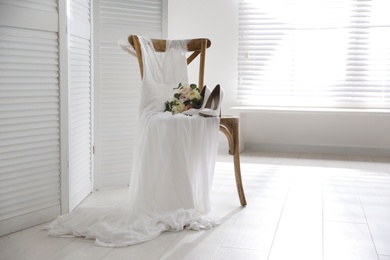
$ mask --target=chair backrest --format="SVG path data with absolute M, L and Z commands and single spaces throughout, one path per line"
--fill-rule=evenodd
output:
M 187 42 L 187 51 L 192 53 L 187 59 L 187 65 L 190 64 L 200 53 L 199 72 L 199 76 L 198 85 L 199 89 L 203 89 L 204 79 L 205 61 L 206 49 L 211 46 L 211 41 L 206 38 L 199 38 L 195 39 L 184 40 Z M 129 43 L 131 44 L 136 52 L 139 65 L 140 69 L 141 78 L 143 78 L 143 62 L 141 48 L 139 39 L 137 35 L 129 35 L 128 38 Z M 166 48 L 166 40 L 162 39 L 151 39 L 154 47 L 155 51 L 160 52 L 165 52 Z

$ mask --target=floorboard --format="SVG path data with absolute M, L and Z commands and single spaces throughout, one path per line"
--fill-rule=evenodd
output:
M 93 241 L 81 238 L 57 238 L 49 237 L 41 225 L 0 237 L 0 260 L 78 259 L 111 260 L 124 259 L 155 259 L 250 260 L 309 259 L 334 260 L 339 259 L 390 260 L 390 190 L 390 158 L 386 157 L 359 156 L 353 155 L 259 152 L 244 151 L 241 155 L 242 176 L 248 204 L 245 208 L 240 206 L 235 184 L 232 157 L 228 155 L 218 155 L 212 193 L 212 210 L 211 215 L 220 219 L 220 225 L 210 230 L 195 231 L 167 232 L 152 241 L 123 248 L 108 248 L 95 246 Z M 126 188 L 95 191 L 84 201 L 82 205 L 108 205 L 123 198 L 127 192 Z

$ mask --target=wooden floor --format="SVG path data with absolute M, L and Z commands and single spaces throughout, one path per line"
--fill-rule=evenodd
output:
M 350 259 L 375 260 L 390 260 L 390 159 L 386 157 L 353 156 L 341 155 L 286 153 L 266 153 L 244 152 L 242 156 L 242 172 L 248 205 L 244 208 L 240 207 L 234 184 L 232 158 L 221 154 L 217 163 L 212 194 L 213 216 L 222 218 L 220 226 L 207 231 L 184 231 L 176 233 L 168 232 L 149 242 L 124 248 L 108 248 L 95 246 L 93 241 L 80 238 L 49 238 L 40 225 L 0 238 L 0 260 L 31 259 L 37 260 L 50 259 L 102 259 L 106 260 L 129 259 L 173 259 L 220 260 L 235 259 L 244 260 L 307 259 L 346 260 Z M 87 198 L 84 204 L 93 204 L 97 201 L 108 204 L 124 195 L 126 190 L 123 188 L 96 192 Z

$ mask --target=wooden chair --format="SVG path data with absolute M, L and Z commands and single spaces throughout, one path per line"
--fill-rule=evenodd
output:
M 229 154 L 233 155 L 236 185 L 241 205 L 245 207 L 246 201 L 241 176 L 240 164 L 239 145 L 239 117 L 225 116 L 222 115 L 220 119 L 220 131 L 226 135 L 229 146 Z M 200 89 L 204 87 L 204 79 L 205 61 L 206 49 L 211 46 L 211 40 L 203 38 L 187 40 L 187 51 L 192 52 L 187 59 L 187 66 L 200 54 L 199 76 L 198 85 Z M 143 61 L 139 38 L 137 35 L 132 35 L 128 36 L 128 42 L 132 45 L 136 52 L 140 70 L 141 78 L 143 78 Z M 165 52 L 166 46 L 166 40 L 162 39 L 152 39 L 152 41 L 155 51 L 160 52 Z

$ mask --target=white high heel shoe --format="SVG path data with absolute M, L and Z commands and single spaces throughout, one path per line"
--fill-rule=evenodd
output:
M 223 89 L 221 88 L 219 84 L 213 89 L 213 90 L 209 96 L 203 108 L 199 110 L 199 115 L 206 117 L 216 117 L 220 116 L 221 112 L 221 108 L 222 100 L 224 93 Z
M 194 115 L 198 115 L 200 110 L 204 108 L 207 99 L 210 94 L 211 90 L 205 85 L 202 90 L 200 94 L 202 97 L 202 103 L 201 108 L 198 109 L 192 108 L 188 110 L 182 112 L 182 114 L 192 116 Z

